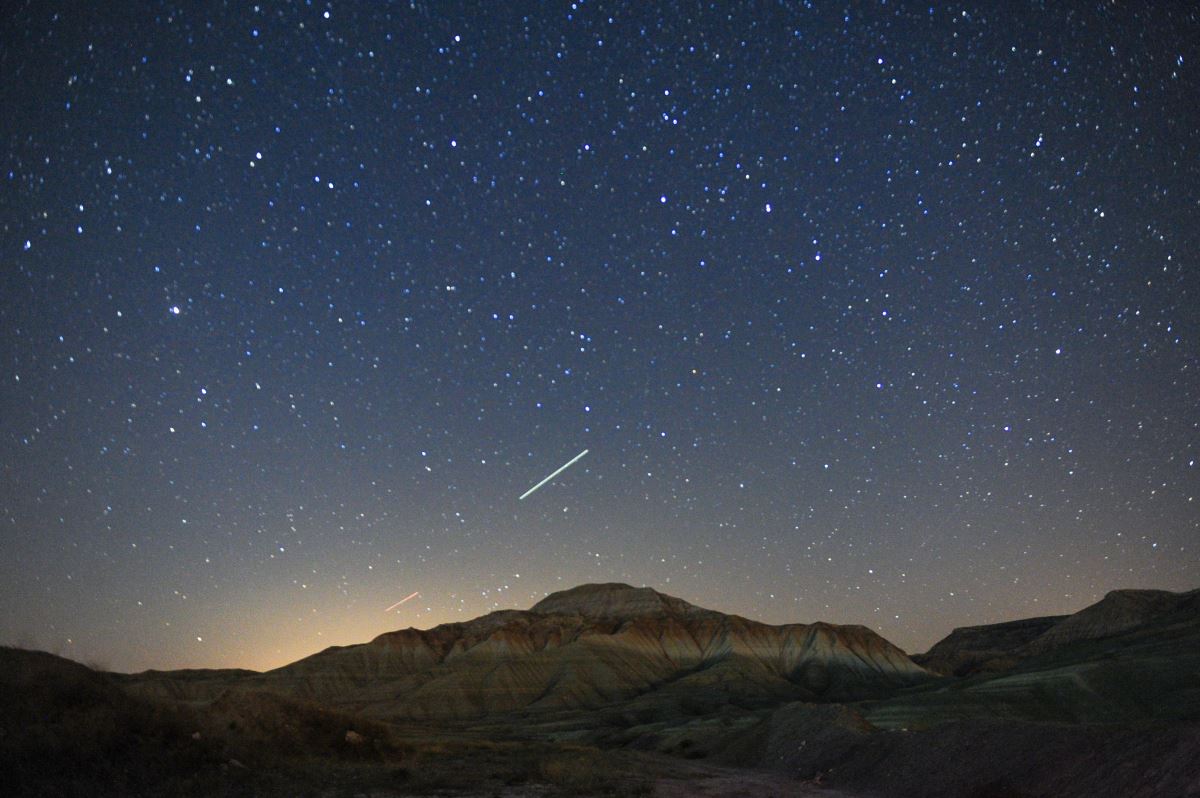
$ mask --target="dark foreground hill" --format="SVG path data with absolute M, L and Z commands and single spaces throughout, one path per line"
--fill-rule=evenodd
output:
M 378 722 L 271 693 L 232 688 L 210 702 L 180 702 L 130 695 L 115 677 L 47 653 L 0 647 L 0 795 L 73 798 L 241 796 L 259 798 L 318 796 L 326 798 L 421 796 L 502 796 L 506 798 L 564 798 L 568 796 L 651 795 L 655 784 L 685 784 L 740 774 L 723 768 L 676 767 L 670 759 L 579 744 L 530 740 L 496 739 L 427 727 L 402 727 Z M 790 778 L 762 775 L 749 780 L 760 785 L 791 784 Z
M 208 706 L 152 701 L 127 693 L 113 676 L 43 652 L 0 648 L 0 766 L 6 795 L 244 795 L 288 792 L 315 770 L 403 756 L 404 746 L 388 727 L 295 700 L 268 694 L 230 691 Z

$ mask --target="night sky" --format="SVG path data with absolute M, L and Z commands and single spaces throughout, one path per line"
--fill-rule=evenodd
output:
M 110 669 L 280 665 L 325 647 L 531 604 L 548 592 L 591 581 L 625 581 L 763 621 L 863 623 L 909 651 L 922 651 L 956 626 L 1078 610 L 1117 587 L 1188 589 L 1200 585 L 1200 16 L 1194 3 L 712 3 L 262 3 L 30 4 L 7 4 L 0 26 L 0 641 L 42 648 Z M 524 501 L 517 497 L 586 447 L 590 453 Z

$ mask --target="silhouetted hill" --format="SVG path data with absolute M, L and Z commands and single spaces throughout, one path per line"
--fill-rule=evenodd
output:
M 1006 670 L 1016 665 L 1021 649 L 1068 616 L 1049 616 L 978 626 L 956 628 L 945 638 L 937 643 L 926 653 L 912 656 L 913 661 L 934 672 L 942 675 L 965 676 L 982 671 Z
M 980 672 L 997 672 L 1012 669 L 1025 660 L 1066 648 L 1072 644 L 1117 637 L 1126 633 L 1154 633 L 1163 626 L 1189 627 L 1200 625 L 1200 590 L 1179 593 L 1157 590 L 1113 590 L 1098 602 L 1070 615 L 1033 618 L 986 625 L 958 628 L 923 654 L 913 655 L 913 661 L 941 675 L 965 676 Z
M 1049 652 L 1079 641 L 1096 640 L 1121 634 L 1151 625 L 1160 620 L 1176 616 L 1182 621 L 1200 622 L 1200 590 L 1179 593 L 1157 590 L 1115 590 L 1108 593 L 1101 601 L 1067 617 L 1027 644 L 1020 652 L 1025 655 L 1034 655 Z
M 1124 591 L 1111 592 L 1098 603 L 1056 621 L 1032 639 L 1004 650 L 1001 656 L 971 660 L 970 640 L 1015 642 L 1051 618 L 957 630 L 920 658 L 934 666 L 960 658 L 973 663 L 969 678 L 936 683 L 876 703 L 865 713 L 872 723 L 891 728 L 910 727 L 964 718 L 996 718 L 1075 723 L 1121 723 L 1200 719 L 1200 592 Z
M 5 794 L 77 796 L 141 794 L 161 790 L 168 793 L 220 794 L 235 786 L 241 771 L 230 776 L 225 748 L 199 731 L 202 726 L 193 711 L 179 705 L 161 705 L 127 695 L 109 676 L 91 671 L 83 665 L 43 652 L 0 648 L 0 762 Z

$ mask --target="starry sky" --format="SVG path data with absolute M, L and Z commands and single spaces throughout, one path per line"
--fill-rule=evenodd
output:
M 6 4 L 0 28 L 0 133 L 0 642 L 43 648 L 110 669 L 280 665 L 328 646 L 532 604 L 547 592 L 593 581 L 627 581 L 766 622 L 864 623 L 914 653 L 958 626 L 1078 610 L 1116 587 L 1190 589 L 1200 584 L 1200 14 L 1192 3 L 332 3 L 292 3 Z M 588 455 L 524 501 L 517 497 L 586 447 Z

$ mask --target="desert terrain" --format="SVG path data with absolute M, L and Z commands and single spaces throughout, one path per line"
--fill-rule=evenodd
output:
M 115 795 L 518 796 L 628 795 L 633 796 L 1156 796 L 1200 794 L 1200 592 L 1116 591 L 1076 614 L 958 629 L 922 655 L 909 656 L 865 627 L 815 623 L 772 626 L 698 607 L 648 588 L 602 583 L 552 594 L 527 611 L 503 610 L 465 623 L 390 632 L 362 645 L 331 648 L 273 671 L 205 670 L 108 674 L 47 653 L 10 648 L 0 651 L 0 762 L 13 795 Z

